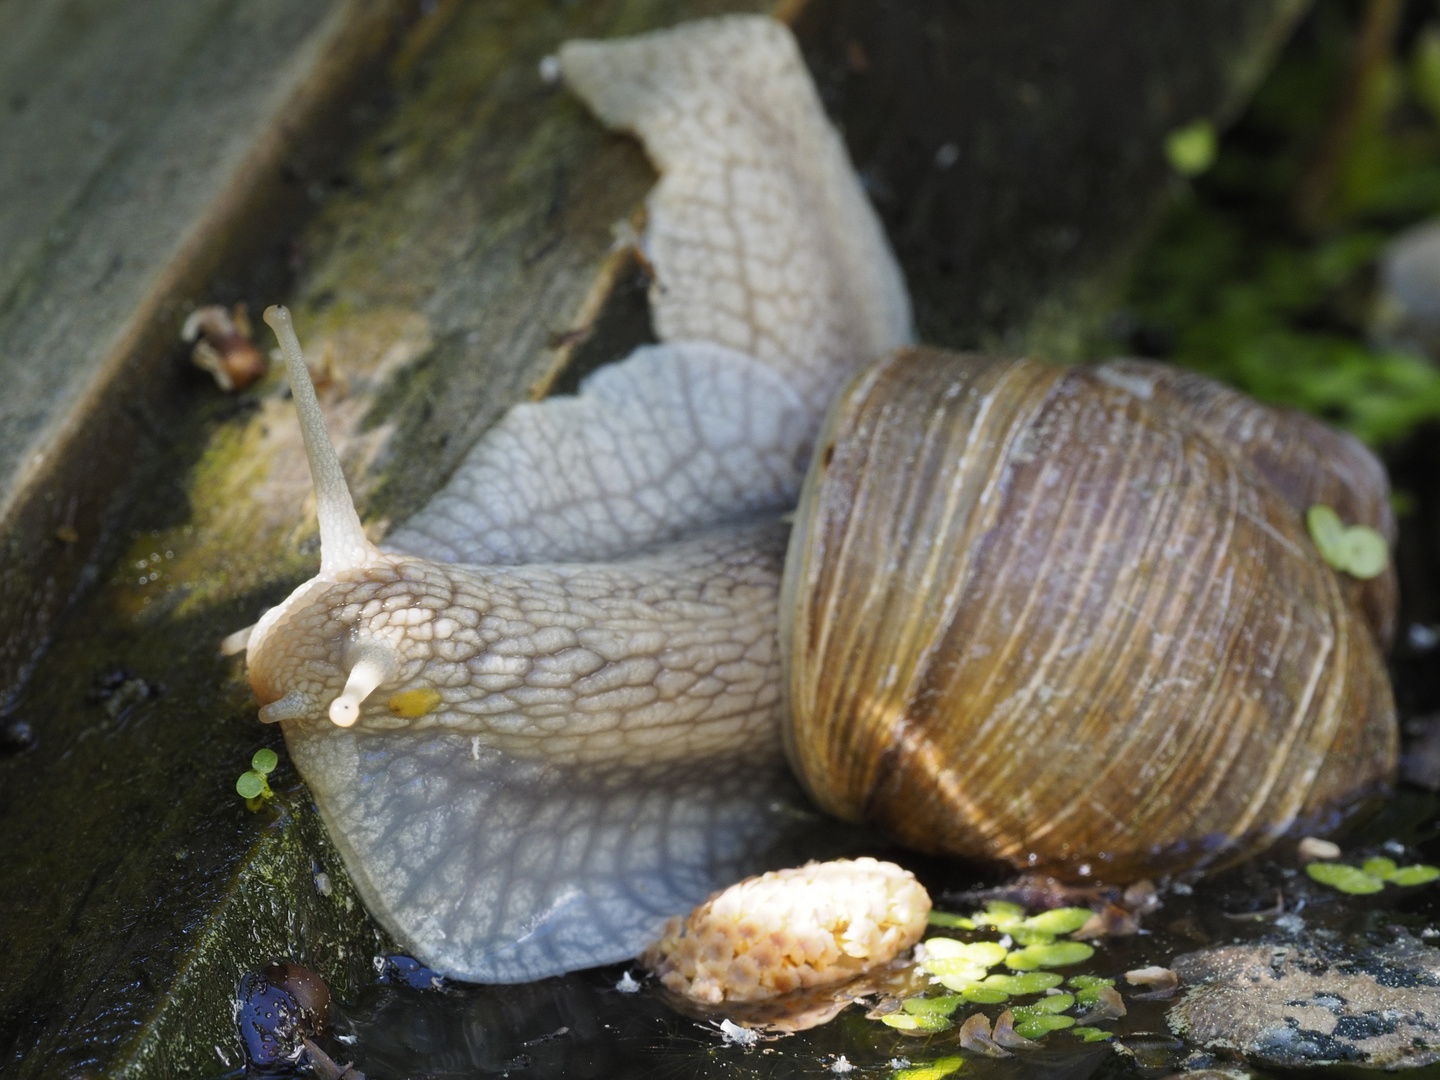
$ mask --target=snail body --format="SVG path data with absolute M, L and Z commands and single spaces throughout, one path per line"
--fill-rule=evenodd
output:
M 1078 870 L 1083 859 L 1121 874 L 1237 858 L 1325 805 L 1382 782 L 1394 766 L 1394 721 L 1377 642 L 1393 622 L 1393 579 L 1351 588 L 1321 561 L 1298 523 L 1297 501 L 1320 491 L 1350 519 L 1387 528 L 1383 476 L 1360 446 L 1284 415 L 1133 362 L 1083 372 L 910 349 L 910 311 L 897 266 L 785 29 L 767 19 L 729 18 L 626 41 L 566 45 L 561 72 L 607 123 L 639 134 L 662 172 L 648 205 L 645 252 L 655 271 L 654 320 L 662 341 L 590 377 L 577 397 L 516 407 L 481 440 L 444 492 L 376 549 L 362 533 L 285 314 L 266 313 L 282 340 L 320 504 L 322 570 L 255 625 L 246 654 L 263 720 L 278 722 L 369 910 L 427 965 L 473 981 L 517 981 L 632 956 L 669 918 L 760 867 L 769 846 L 810 819 L 788 766 L 819 804 L 848 818 L 879 820 L 916 847 Z M 1068 472 L 1048 466 L 1046 442 L 1073 419 Z M 1297 446 L 1269 454 L 1254 435 L 1277 422 Z M 1163 707 L 1168 694 L 1204 704 L 1188 728 Z M 978 689 L 960 676 L 983 647 L 993 658 Z M 963 700 L 949 726 L 934 714 L 940 686 Z M 1035 778 L 1060 800 L 1057 818 L 1027 795 Z M 1095 628 L 1117 596 L 1127 619 L 1109 636 Z M 1185 637 L 1218 633 L 1223 645 L 1192 656 Z M 1139 703 L 1138 722 L 1102 720 L 1110 709 Z M 1257 753 L 1274 764 L 1241 771 L 1233 759 Z M 994 737 L 1000 723 L 1020 723 L 1025 735 Z M 922 809 L 950 816 L 911 828 Z M 794 534 L 781 517 L 800 499 Z

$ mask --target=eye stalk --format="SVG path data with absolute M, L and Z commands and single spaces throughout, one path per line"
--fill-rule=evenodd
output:
M 333 581 L 339 573 L 371 564 L 379 554 L 364 533 L 336 454 L 325 427 L 324 420 L 289 312 L 284 306 L 275 305 L 265 311 L 264 318 L 277 336 L 285 362 L 295 405 L 299 419 L 316 496 L 321 540 L 321 576 Z
M 367 698 L 393 674 L 398 664 L 398 658 L 393 647 L 381 641 L 369 641 L 347 650 L 347 660 L 352 663 L 343 692 L 331 704 L 328 711 L 329 718 L 336 726 L 348 728 L 355 724 L 359 716 L 360 707 Z

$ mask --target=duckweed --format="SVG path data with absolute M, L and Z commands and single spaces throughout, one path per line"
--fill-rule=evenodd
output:
M 951 1056 L 921 1065 L 896 1070 L 892 1075 L 895 1080 L 940 1080 L 953 1074 L 962 1067 L 964 1059 L 959 1056 Z
M 905 1012 L 913 1015 L 944 1016 L 948 1017 L 956 1010 L 963 999 L 957 994 L 938 997 L 915 997 L 906 1000 L 902 1006 Z
M 1030 945 L 1010 953 L 1005 959 L 1004 964 L 1013 970 L 1026 971 L 1035 969 L 1067 966 L 1082 962 L 1094 955 L 1094 948 L 1086 943 L 1067 941 L 1048 944 Z
M 1352 895 L 1366 895 L 1381 891 L 1387 882 L 1402 887 L 1414 887 L 1440 878 L 1440 868 L 1424 864 L 1414 864 L 1399 868 L 1392 859 L 1381 857 L 1368 859 L 1360 868 L 1343 864 L 1330 862 L 1315 862 L 1305 865 L 1306 872 L 1313 880 Z
M 1330 566 L 1361 580 L 1371 579 L 1383 572 L 1388 562 L 1388 545 L 1378 532 L 1364 525 L 1346 527 L 1333 509 L 1323 504 L 1310 506 L 1306 514 L 1306 524 L 1311 537 L 1322 557 Z
M 921 1034 L 929 1034 L 947 1030 L 952 1026 L 950 1020 L 944 1016 L 926 1013 L 914 1014 L 903 1012 L 886 1014 L 879 1019 L 886 1025 L 903 1032 Z
M 1383 880 L 1356 867 L 1338 863 L 1319 862 L 1307 864 L 1306 872 L 1313 880 L 1352 895 L 1372 894 L 1381 891 L 1384 886 Z
M 1085 1042 L 1092 1042 L 1108 1040 L 1114 1038 L 1114 1033 L 1090 1026 L 1076 1026 L 1069 1029 L 1071 1034 L 1080 1038 Z
M 1052 972 L 1033 971 L 1018 975 L 999 974 L 987 976 L 980 985 L 984 987 L 1002 991 L 1010 995 L 1018 996 L 1035 993 L 1042 993 L 1046 990 L 1059 986 L 1063 981 L 1062 977 Z
M 975 929 L 975 922 L 970 918 L 948 913 L 932 910 L 929 914 L 928 919 L 929 925 L 945 928 L 971 930 Z
M 1103 988 L 1112 987 L 1116 984 L 1114 979 L 1107 979 L 1090 975 L 1080 975 L 1068 979 L 1066 984 L 1076 991 L 1075 998 L 1081 1005 L 1088 1006 L 1096 1004 L 1099 999 L 1099 991 Z
M 927 968 L 931 957 L 937 960 L 958 960 L 983 967 L 988 968 L 1003 962 L 1009 951 L 997 942 L 962 942 L 945 938 L 933 938 L 925 940 L 924 944 L 927 954 Z
M 1065 907 L 1049 910 L 1025 919 L 1023 925 L 1027 929 L 1054 936 L 1071 933 L 1083 926 L 1095 914 L 1091 909 L 1076 907 Z
M 1017 1007 L 1014 1011 L 1014 1029 L 1018 1035 L 1031 1039 L 1038 1039 L 1051 1031 L 1067 1029 L 1075 1026 L 1075 1019 L 1069 1016 L 1026 1010 Z

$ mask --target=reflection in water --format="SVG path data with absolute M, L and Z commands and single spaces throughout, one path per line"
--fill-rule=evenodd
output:
M 787 1036 L 762 1036 L 749 1048 L 727 1040 L 718 1025 L 673 1012 L 637 967 L 638 992 L 621 992 L 624 966 L 607 967 L 526 985 L 484 987 L 446 982 L 414 962 L 393 956 L 381 962 L 380 979 L 352 1001 L 332 1006 L 333 1035 L 322 1046 L 338 1063 L 352 1062 L 371 1080 L 513 1076 L 519 1080 L 561 1078 L 711 1078 L 727 1080 L 893 1078 L 900 1058 L 917 1067 L 959 1054 L 965 1080 L 1153 1080 L 1179 1071 L 1234 1064 L 1173 1037 L 1166 1018 L 1175 1000 L 1155 1000 L 1122 979 L 1125 972 L 1151 965 L 1168 965 L 1177 955 L 1232 942 L 1291 946 L 1307 934 L 1342 949 L 1352 944 L 1379 946 L 1401 937 L 1427 942 L 1440 938 L 1440 883 L 1352 898 L 1310 880 L 1293 842 L 1286 841 L 1271 856 L 1159 895 L 1160 906 L 1143 916 L 1144 933 L 1098 941 L 1094 957 L 1065 971 L 1115 979 L 1127 1010 L 1123 1018 L 1101 1025 L 1117 1034 L 1115 1042 L 1086 1044 L 1067 1031 L 1051 1032 L 1039 1046 L 996 1061 L 960 1050 L 958 1027 L 968 1009 L 955 1013 L 955 1028 L 927 1037 L 907 1036 L 865 1016 L 865 1008 L 850 1007 L 825 1026 Z M 1339 838 L 1350 862 L 1386 851 L 1403 852 L 1403 859 L 1440 862 L 1440 798 L 1410 794 L 1391 799 L 1380 814 Z M 973 877 L 950 866 L 911 857 L 941 911 L 970 912 L 981 906 L 982 898 L 960 891 Z M 847 1075 L 833 1070 L 842 1055 L 855 1069 Z M 1012 1002 L 980 1007 L 992 1018 Z
M 957 1052 L 947 1039 L 902 1039 L 853 1008 L 833 1024 L 794 1036 L 764 1038 L 750 1049 L 728 1042 L 717 1027 L 674 1014 L 648 987 L 637 993 L 622 993 L 614 987 L 626 969 L 617 966 L 524 985 L 483 987 L 450 985 L 441 990 L 417 990 L 404 984 L 371 987 L 356 1005 L 343 1009 L 336 1028 L 356 1037 L 346 1052 L 372 1080 L 389 1080 L 513 1075 L 538 1080 L 553 1078 L 789 1077 L 842 1075 L 831 1071 L 841 1054 L 856 1067 L 856 1074 L 890 1073 L 890 1062 L 901 1054 L 916 1066 Z M 1119 1069 L 1119 1060 L 1108 1045 L 1057 1045 L 1005 1061 L 966 1061 L 965 1072 L 1002 1080 L 1087 1080 L 1108 1064 Z

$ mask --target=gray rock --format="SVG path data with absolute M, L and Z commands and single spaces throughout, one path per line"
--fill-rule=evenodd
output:
M 1174 1032 L 1208 1049 L 1239 1051 L 1254 1062 L 1290 1068 L 1343 1062 L 1390 1067 L 1414 1067 L 1440 1060 L 1440 952 L 1407 938 L 1383 949 L 1343 954 L 1310 942 L 1294 945 L 1250 945 L 1221 947 L 1178 956 L 1171 966 L 1190 989 L 1167 1016 Z

